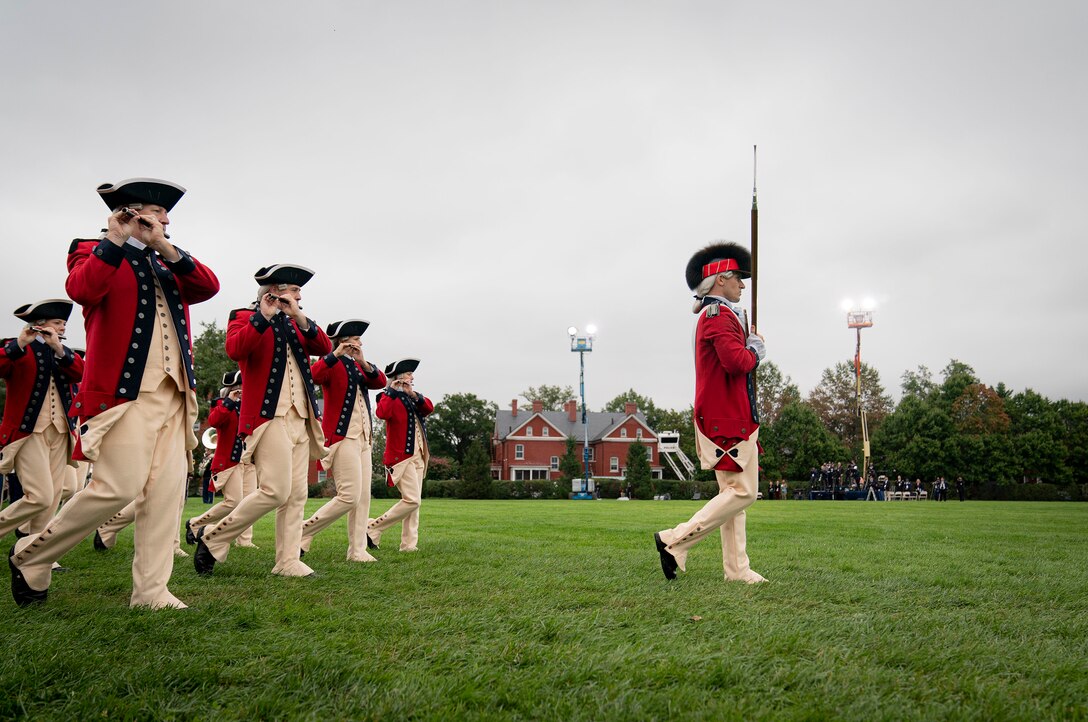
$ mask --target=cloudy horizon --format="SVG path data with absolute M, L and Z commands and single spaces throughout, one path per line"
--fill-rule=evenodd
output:
M 759 146 L 759 319 L 769 356 L 808 396 L 824 369 L 853 357 L 854 338 L 840 306 L 845 298 L 875 298 L 874 327 L 863 332 L 862 357 L 896 399 L 902 373 L 925 364 L 936 376 L 953 357 L 973 367 L 983 382 L 1078 401 L 1088 401 L 1086 305 L 1078 293 L 1079 271 L 1088 263 L 1085 142 L 1088 6 L 1075 2 L 830 3 L 624 2 L 311 3 L 197 2 L 161 5 L 106 0 L 97 4 L 9 3 L 0 12 L 0 55 L 9 104 L 4 120 L 0 229 L 7 250 L 3 300 L 10 307 L 63 294 L 66 248 L 75 237 L 94 237 L 108 214 L 94 187 L 137 175 L 170 179 L 190 189 L 170 217 L 173 241 L 212 267 L 223 284 L 218 297 L 192 308 L 193 321 L 225 324 L 229 311 L 253 300 L 259 266 L 290 261 L 316 269 L 302 303 L 318 324 L 357 316 L 371 321 L 363 349 L 380 365 L 407 355 L 422 358 L 417 385 L 436 401 L 447 393 L 472 393 L 505 407 L 530 385 L 578 386 L 578 357 L 569 351 L 568 326 L 600 328 L 586 371 L 587 402 L 595 409 L 631 387 L 664 408 L 686 409 L 693 395 L 691 298 L 682 273 L 690 254 L 713 239 L 749 242 L 753 144 Z M 82 323 L 74 312 L 69 343 L 82 341 Z M 10 316 L 0 335 L 16 334 L 19 321 Z

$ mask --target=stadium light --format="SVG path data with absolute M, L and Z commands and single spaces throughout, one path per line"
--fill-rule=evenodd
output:
M 583 429 L 584 433 L 583 456 L 583 463 L 584 473 L 580 492 L 573 495 L 573 499 L 590 499 L 594 498 L 590 491 L 589 443 L 588 418 L 585 399 L 584 365 L 585 353 L 592 352 L 593 342 L 597 329 L 591 324 L 586 326 L 586 332 L 581 335 L 576 327 L 572 326 L 567 329 L 571 344 L 571 351 L 579 353 L 580 361 L 580 382 L 579 387 L 581 400 Z

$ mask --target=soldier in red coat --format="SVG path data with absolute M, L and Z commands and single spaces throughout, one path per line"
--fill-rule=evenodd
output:
M 328 354 L 333 348 L 327 334 L 300 310 L 301 288 L 313 275 L 313 270 L 290 264 L 281 264 L 259 269 L 254 278 L 260 285 L 256 306 L 232 311 L 227 329 L 226 350 L 229 357 L 239 363 L 243 385 L 238 433 L 245 439 L 241 461 L 254 463 L 259 490 L 245 497 L 233 512 L 214 526 L 205 526 L 198 535 L 194 564 L 199 575 L 211 575 L 216 562 L 226 561 L 231 542 L 269 511 L 276 510 L 276 561 L 271 573 L 283 576 L 309 576 L 314 573 L 299 557 L 310 460 L 325 457 L 324 440 L 308 356 Z
M 694 417 L 697 453 L 703 469 L 714 469 L 720 492 L 688 521 L 654 535 L 664 575 L 670 580 L 676 578 L 676 569 L 684 570 L 690 547 L 720 528 L 725 579 L 754 583 L 766 580 L 750 568 L 746 550 L 745 509 L 755 501 L 758 487 L 758 420 L 753 372 L 765 355 L 763 339 L 753 327 L 749 333 L 746 315 L 739 305 L 744 279 L 751 276 L 751 256 L 747 250 L 733 243 L 716 243 L 698 251 L 689 262 L 685 273 L 689 287 L 696 293 L 695 313 L 699 314 L 694 339 L 696 378 Z
M 376 415 L 386 422 L 386 444 L 383 462 L 387 469 L 388 482 L 398 487 L 402 498 L 386 513 L 370 521 L 368 525 L 368 544 L 375 548 L 379 545 L 382 532 L 403 519 L 400 551 L 408 552 L 417 551 L 419 514 L 423 481 L 429 460 L 425 419 L 434 409 L 433 403 L 414 389 L 414 374 L 420 360 L 408 358 L 388 365 L 384 371 L 391 380 L 386 391 L 379 395 Z
M 65 299 L 51 299 L 17 308 L 14 316 L 27 323 L 18 335 L 0 346 L 0 377 L 7 381 L 7 393 L 0 431 L 0 475 L 14 471 L 22 483 L 24 496 L 0 511 L 0 538 L 26 522 L 25 531 L 32 534 L 42 531 L 56 509 L 71 460 L 74 443 L 74 423 L 68 416 L 71 399 L 71 385 L 82 378 L 84 361 L 61 343 L 73 304 Z
M 362 562 L 377 561 L 367 552 L 366 533 L 371 497 L 372 466 L 371 451 L 373 425 L 369 389 L 383 389 L 387 382 L 385 374 L 365 358 L 361 346 L 361 336 L 370 325 L 366 320 L 352 319 L 330 324 L 327 329 L 335 350 L 314 362 L 311 370 L 315 382 L 322 386 L 324 403 L 322 427 L 329 452 L 322 464 L 331 473 L 336 485 L 336 495 L 303 523 L 301 549 L 308 553 L 314 536 L 343 515 L 348 514 L 348 560 Z
M 197 414 L 189 306 L 212 298 L 220 289 L 215 273 L 169 241 L 164 229 L 170 221 L 168 215 L 186 190 L 178 185 L 153 179 L 140 178 L 100 186 L 98 192 L 112 212 L 106 234 L 98 240 L 74 240 L 69 250 L 66 289 L 70 297 L 82 306 L 87 337 L 87 365 L 73 411 L 81 422 L 76 458 L 94 461 L 93 480 L 67 503 L 41 534 L 21 539 L 10 558 L 13 596 L 20 605 L 44 600 L 51 580 L 50 564 L 136 498 L 132 606 L 185 608 L 167 588 L 173 565 L 173 548 L 180 522 L 180 500 L 186 476 L 186 451 L 197 446 L 193 427 Z
M 185 532 L 187 544 L 196 544 L 196 535 L 202 527 L 220 521 L 236 508 L 242 499 L 255 491 L 257 486 L 256 469 L 251 463 L 240 463 L 245 441 L 238 433 L 242 380 L 240 370 L 224 374 L 222 381 L 224 395 L 212 401 L 207 420 L 208 425 L 216 430 L 216 442 L 214 454 L 211 461 L 212 489 L 222 491 L 223 500 L 200 515 L 187 520 Z M 241 533 L 234 542 L 235 546 L 256 548 L 252 541 L 252 526 Z

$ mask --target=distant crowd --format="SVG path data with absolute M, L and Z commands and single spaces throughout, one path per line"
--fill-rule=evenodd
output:
M 846 463 L 829 461 L 810 470 L 810 488 L 815 490 L 838 491 L 866 491 L 873 490 L 877 499 L 884 500 L 886 493 L 891 491 L 939 501 L 946 501 L 951 486 L 944 476 L 938 476 L 929 486 L 918 477 L 913 482 L 898 475 L 893 483 L 887 475 L 870 468 L 864 483 L 856 461 Z M 957 477 L 954 486 L 960 500 L 964 501 L 966 485 L 962 477 Z M 787 498 L 783 496 L 774 498 Z

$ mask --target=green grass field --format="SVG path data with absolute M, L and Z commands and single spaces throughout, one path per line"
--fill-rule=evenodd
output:
M 306 561 L 321 574 L 316 580 L 272 577 L 273 523 L 269 516 L 255 530 L 260 550 L 235 549 L 210 579 L 197 578 L 190 559 L 177 560 L 171 589 L 193 608 L 184 612 L 129 611 L 131 529 L 105 554 L 85 542 L 63 559 L 72 572 L 56 576 L 46 606 L 20 610 L 4 593 L 0 719 L 276 719 L 914 719 L 999 720 L 1088 719 L 1088 504 L 968 502 L 759 502 L 749 511 L 749 548 L 754 568 L 772 581 L 755 587 L 723 581 L 718 538 L 706 539 L 689 557 L 687 574 L 668 584 L 660 572 L 651 532 L 681 522 L 699 506 L 696 502 L 423 501 L 419 554 L 398 553 L 399 528 L 385 534 L 377 565 L 346 563 L 343 520 L 317 538 Z M 205 508 L 194 498 L 186 513 Z

